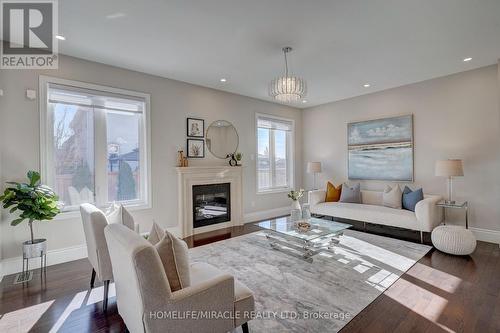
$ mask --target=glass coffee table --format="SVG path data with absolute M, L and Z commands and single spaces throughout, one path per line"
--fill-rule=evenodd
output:
M 292 221 L 290 216 L 261 221 L 255 224 L 264 229 L 270 245 L 273 248 L 311 262 L 313 261 L 313 256 L 321 252 L 328 251 L 334 246 L 339 243 L 339 237 L 342 236 L 344 231 L 352 226 L 348 224 L 313 217 L 306 220 Z M 310 224 L 310 228 L 302 229 L 298 227 L 297 223 L 306 221 Z

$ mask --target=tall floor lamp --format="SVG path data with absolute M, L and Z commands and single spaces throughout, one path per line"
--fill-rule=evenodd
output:
M 317 173 L 321 173 L 322 169 L 321 166 L 321 162 L 308 162 L 307 167 L 307 172 L 309 173 L 313 173 L 313 185 L 314 189 L 317 189 L 316 184 L 316 177 Z
M 464 176 L 463 168 L 462 164 L 462 160 L 458 159 L 449 159 L 447 160 L 440 160 L 436 161 L 435 170 L 435 176 L 448 177 L 448 200 L 446 200 L 446 204 L 456 204 L 452 197 L 453 177 Z

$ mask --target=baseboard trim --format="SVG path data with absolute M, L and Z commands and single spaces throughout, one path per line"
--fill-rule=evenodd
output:
M 258 221 L 269 218 L 286 215 L 290 213 L 290 206 L 285 206 L 287 207 L 283 207 L 267 210 L 249 213 L 244 215 L 243 220 L 245 224 Z
M 499 244 L 500 247 L 500 231 L 472 227 L 468 228 L 473 232 L 476 237 L 477 240 L 487 242 L 498 244 Z
M 85 258 L 87 257 L 87 250 L 86 245 L 79 245 L 79 246 L 50 250 L 47 253 L 47 266 L 49 266 Z M 0 280 L 7 275 L 18 273 L 22 271 L 22 256 L 18 257 L 10 258 L 5 259 L 0 262 Z M 30 269 L 40 268 L 40 260 L 34 259 L 30 259 Z

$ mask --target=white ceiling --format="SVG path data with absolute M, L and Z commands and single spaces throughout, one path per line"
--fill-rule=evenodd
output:
M 66 41 L 60 42 L 60 52 L 77 57 L 266 100 L 268 82 L 283 71 L 282 46 L 294 47 L 289 63 L 293 72 L 307 79 L 309 92 L 307 97 L 308 103 L 296 106 L 307 107 L 497 63 L 500 53 L 500 0 L 241 0 L 152 0 L 134 1 L 112 0 L 59 0 L 59 32 L 66 37 Z M 472 56 L 472 61 L 466 63 L 461 60 Z M 364 83 L 371 83 L 371 88 L 363 88 Z M 218 80 L 224 77 L 229 81 L 222 83 Z

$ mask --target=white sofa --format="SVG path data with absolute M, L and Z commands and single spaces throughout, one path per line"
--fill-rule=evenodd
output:
M 443 198 L 437 195 L 424 195 L 424 199 L 417 203 L 415 208 L 415 212 L 403 209 L 396 209 L 383 206 L 382 191 L 375 191 L 361 190 L 362 204 L 334 202 L 325 202 L 326 190 L 315 190 L 309 192 L 309 202 L 311 213 L 345 219 L 375 224 L 392 226 L 407 229 L 420 231 L 421 242 L 423 238 L 423 232 L 430 232 L 443 221 L 443 209 L 435 204 Z

